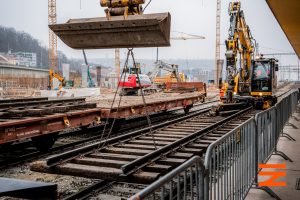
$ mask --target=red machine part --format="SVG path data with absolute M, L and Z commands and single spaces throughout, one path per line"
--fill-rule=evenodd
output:
M 125 81 L 124 83 L 124 79 L 120 80 L 119 85 L 122 88 L 139 88 L 140 86 L 138 82 L 138 79 L 136 75 L 130 74 L 125 76 Z M 141 74 L 139 76 L 141 83 L 141 87 L 144 88 L 150 87 L 152 85 L 150 79 L 147 75 Z

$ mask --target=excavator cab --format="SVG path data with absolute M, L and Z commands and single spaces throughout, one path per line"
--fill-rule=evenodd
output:
M 277 60 L 273 58 L 268 59 L 266 58 L 261 58 L 254 60 L 252 63 L 252 68 L 251 89 L 251 96 L 255 98 L 255 106 L 259 108 L 266 109 L 276 104 L 277 100 L 276 96 L 274 95 L 274 91 L 276 88 L 276 71 L 278 71 L 278 67 Z
M 49 25 L 49 27 L 65 44 L 74 49 L 96 49 L 119 48 L 155 47 L 170 46 L 170 37 L 171 17 L 169 13 L 149 14 L 143 14 L 142 4 L 144 4 L 146 0 L 101 0 L 100 3 L 102 7 L 106 7 L 105 11 L 106 17 L 79 19 L 70 19 L 67 23 L 61 24 Z

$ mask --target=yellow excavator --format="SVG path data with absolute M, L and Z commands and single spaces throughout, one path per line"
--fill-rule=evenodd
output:
M 241 9 L 241 3 L 239 2 L 231 2 L 229 6 L 230 23 L 229 36 L 225 43 L 226 47 L 226 80 L 221 90 L 223 90 L 225 95 L 221 98 L 225 104 L 232 104 L 242 102 L 253 103 L 255 107 L 265 109 L 269 108 L 277 102 L 276 96 L 274 94 L 274 89 L 276 89 L 276 71 L 278 71 L 278 67 L 277 60 L 273 58 L 270 59 L 259 56 L 255 58 L 255 46 L 256 42 L 252 35 L 248 25 L 246 23 L 243 11 Z
M 53 86 L 53 79 L 55 78 L 60 82 L 58 90 L 59 88 L 59 90 L 66 86 L 66 82 L 64 77 L 63 77 L 59 74 L 54 71 L 55 70 L 50 69 L 49 72 L 49 81 L 48 90 L 52 90 L 54 89 Z

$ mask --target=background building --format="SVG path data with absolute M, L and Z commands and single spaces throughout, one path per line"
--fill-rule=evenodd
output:
M 16 65 L 22 66 L 33 67 L 37 67 L 37 55 L 36 53 L 26 52 L 17 52 L 13 53 L 8 54 L 14 56 L 15 56 L 16 61 Z

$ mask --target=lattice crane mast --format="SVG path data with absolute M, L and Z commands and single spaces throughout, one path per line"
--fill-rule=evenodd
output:
M 53 70 L 58 71 L 57 52 L 57 37 L 52 30 L 49 29 L 49 55 L 48 53 L 49 61 L 49 68 Z M 48 0 L 48 24 L 51 25 L 55 24 L 57 23 L 56 4 L 56 0 Z

